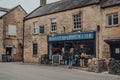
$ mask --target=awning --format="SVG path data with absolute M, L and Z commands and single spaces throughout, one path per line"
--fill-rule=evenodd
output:
M 62 41 L 75 40 L 84 40 L 95 39 L 96 38 L 95 33 L 96 32 L 83 32 L 85 33 L 80 33 L 72 34 L 68 34 L 58 35 L 52 36 L 48 36 L 48 42 L 57 41 Z
M 106 43 L 111 44 L 120 44 L 120 39 L 108 39 L 104 40 Z

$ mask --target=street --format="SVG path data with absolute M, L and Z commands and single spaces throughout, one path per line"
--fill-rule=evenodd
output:
M 63 67 L 47 66 L 34 65 L 19 63 L 0 63 L 0 80 L 120 80 L 120 76 L 106 74 L 104 73 L 96 73 L 84 71 L 76 69 L 67 69 L 67 67 Z

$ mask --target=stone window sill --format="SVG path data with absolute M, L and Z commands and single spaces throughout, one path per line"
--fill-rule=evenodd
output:
M 12 36 L 8 35 L 7 37 L 6 35 L 6 39 L 16 39 L 18 37 L 16 36 Z
M 40 34 L 31 34 L 34 36 L 38 35 Z
M 80 31 L 80 33 L 82 29 L 80 28 L 76 29 L 72 29 L 72 32 L 76 32 Z
M 104 28 L 109 28 L 116 27 L 120 27 L 120 25 L 118 24 L 116 25 L 108 25 Z
M 37 58 L 38 56 L 39 55 L 34 55 L 32 56 Z
M 41 33 L 40 36 L 45 36 L 47 34 Z
M 58 32 L 56 31 L 50 31 L 50 34 L 56 34 Z
M 58 32 L 56 30 L 54 31 L 50 31 L 51 33 Z
M 8 35 L 8 37 L 16 37 L 16 35 Z

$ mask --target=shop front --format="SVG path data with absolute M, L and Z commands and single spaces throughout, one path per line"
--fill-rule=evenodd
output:
M 55 55 L 60 55 L 60 60 L 65 60 L 67 56 L 67 55 L 69 52 L 70 48 L 74 48 L 74 54 L 78 54 L 79 53 L 79 49 L 81 45 L 83 45 L 85 50 L 86 55 L 93 56 L 91 57 L 96 57 L 96 35 L 95 37 L 96 33 L 94 32 L 85 32 L 87 33 L 82 33 L 70 34 L 58 35 L 52 36 L 48 36 L 48 46 L 49 52 L 48 50 L 49 56 L 49 60 L 52 60 L 52 56 Z

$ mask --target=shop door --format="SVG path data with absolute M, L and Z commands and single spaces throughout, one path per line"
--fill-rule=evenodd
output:
M 118 44 L 113 44 L 115 45 L 111 45 L 111 57 L 117 60 L 120 60 L 120 45 Z

